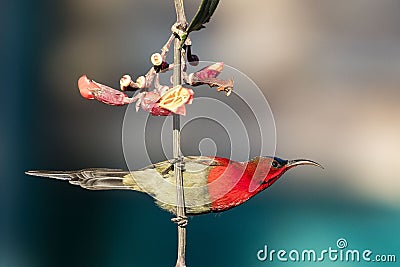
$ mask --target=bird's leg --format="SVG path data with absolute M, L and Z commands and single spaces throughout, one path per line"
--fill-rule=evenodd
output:
M 166 177 L 170 171 L 174 170 L 174 166 L 175 165 L 171 164 L 161 172 L 161 175 L 164 177 Z
M 187 216 L 178 216 L 176 217 L 171 219 L 171 221 L 177 224 L 178 226 L 183 228 L 187 226 L 188 222 L 188 220 Z
M 179 168 L 183 171 L 185 170 L 185 166 L 184 157 L 181 155 L 177 157 L 170 161 L 170 163 L 173 169 L 174 164 L 177 163 L 178 163 L 178 168 Z
M 167 176 L 170 171 L 174 170 L 174 165 L 175 163 L 179 163 L 178 166 L 182 171 L 186 170 L 184 168 L 185 163 L 184 162 L 184 157 L 182 156 L 180 156 L 171 160 L 169 160 L 169 166 L 166 168 L 161 172 L 162 176 Z

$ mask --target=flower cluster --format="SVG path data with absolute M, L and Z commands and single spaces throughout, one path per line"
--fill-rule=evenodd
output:
M 161 85 L 159 81 L 159 74 L 173 70 L 173 64 L 166 63 L 166 57 L 175 35 L 171 35 L 171 37 L 161 50 L 163 53 L 154 53 L 151 57 L 151 61 L 153 65 L 146 75 L 138 77 L 134 82 L 130 75 L 124 75 L 120 80 L 120 87 L 121 91 L 110 87 L 89 79 L 84 75 L 78 79 L 78 87 L 82 96 L 87 99 L 94 99 L 106 104 L 120 106 L 136 102 L 136 112 L 141 108 L 146 111 L 155 116 L 166 116 L 174 114 L 185 115 L 186 111 L 185 104 L 192 104 L 194 91 L 181 85 L 175 86 Z M 185 45 L 182 54 L 182 64 L 181 68 L 183 81 L 186 85 L 197 86 L 205 84 L 211 87 L 217 87 L 217 91 L 224 91 L 228 97 L 233 89 L 233 80 L 223 80 L 218 78 L 224 67 L 224 62 L 215 63 L 193 73 L 187 74 L 185 56 L 187 53 L 187 61 L 192 65 L 197 66 L 199 59 L 197 56 L 191 54 L 191 45 Z M 133 97 L 130 97 L 122 91 L 138 91 Z

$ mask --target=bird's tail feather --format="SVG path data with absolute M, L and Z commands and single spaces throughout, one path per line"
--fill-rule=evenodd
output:
M 86 169 L 75 171 L 29 171 L 25 173 L 29 175 L 70 181 L 69 183 L 80 186 L 86 189 L 93 190 L 111 190 L 115 189 L 130 190 L 135 190 L 140 191 L 140 189 L 133 181 L 129 176 L 130 172 L 117 169 L 94 168 L 90 169 Z M 123 181 L 128 179 L 131 180 L 128 185 Z

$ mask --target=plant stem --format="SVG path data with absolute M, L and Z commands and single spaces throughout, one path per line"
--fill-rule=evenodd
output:
M 183 0 L 174 0 L 176 12 L 177 18 L 177 23 L 186 28 L 187 21 L 186 20 L 186 16 L 185 16 Z
M 177 161 L 174 165 L 174 171 L 176 182 L 177 203 L 177 207 L 176 214 L 178 218 L 186 218 L 185 212 L 184 191 L 183 187 L 182 168 L 182 163 Z M 175 36 L 174 47 L 174 62 L 173 85 L 176 86 L 182 84 L 181 52 L 181 42 L 178 36 Z M 178 249 L 176 267 L 186 267 L 185 259 L 186 239 L 186 228 L 178 225 Z M 176 160 L 176 158 L 181 157 L 180 144 L 180 115 L 173 114 L 173 156 Z M 182 29 L 186 27 L 186 19 L 184 11 L 183 0 L 174 0 L 177 17 L 177 27 Z

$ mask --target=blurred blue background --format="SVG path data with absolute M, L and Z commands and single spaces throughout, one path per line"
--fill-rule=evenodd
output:
M 222 1 L 207 29 L 193 34 L 194 52 L 204 60 L 221 60 L 243 71 L 259 85 L 272 108 L 277 126 L 277 155 L 286 158 L 309 158 L 320 162 L 327 169 L 299 168 L 290 172 L 271 188 L 239 207 L 224 213 L 200 216 L 191 219 L 188 229 L 187 266 L 282 266 L 286 265 L 309 266 L 308 262 L 299 263 L 259 262 L 255 254 L 266 245 L 273 249 L 324 249 L 334 247 L 337 239 L 346 238 L 350 249 L 370 249 L 376 254 L 396 254 L 397 263 L 370 263 L 371 265 L 396 266 L 400 259 L 400 181 L 398 177 L 400 153 L 400 27 L 400 2 L 396 0 L 317 1 L 263 0 L 236 1 Z M 125 109 L 108 106 L 81 98 L 76 87 L 77 78 L 83 73 L 96 80 L 117 87 L 120 76 L 128 72 L 135 76 L 146 72 L 150 66 L 147 58 L 164 44 L 175 17 L 172 1 L 97 0 L 21 1 L 2 1 L 0 13 L 1 37 L 1 61 L 2 119 L 0 161 L 2 172 L 0 182 L 0 267 L 89 266 L 174 266 L 176 251 L 176 227 L 169 221 L 171 215 L 155 207 L 150 197 L 135 192 L 91 192 L 64 183 L 25 176 L 24 171 L 32 169 L 76 169 L 95 166 L 126 168 L 122 151 L 121 134 Z M 200 1 L 185 2 L 188 17 L 192 18 Z M 356 266 L 364 263 L 325 262 L 317 263 L 324 266 Z

